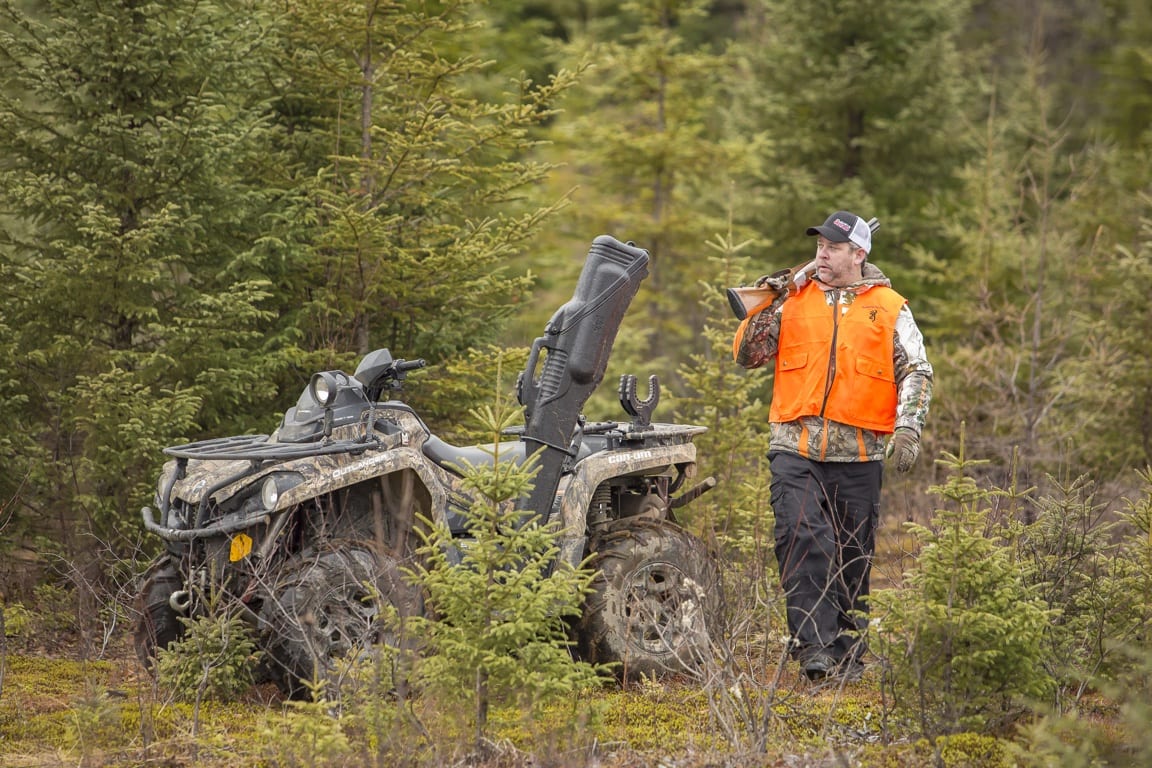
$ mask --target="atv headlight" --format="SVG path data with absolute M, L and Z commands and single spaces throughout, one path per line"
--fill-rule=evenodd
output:
M 296 472 L 281 472 L 266 476 L 260 488 L 260 502 L 265 511 L 274 511 L 284 494 L 299 484 L 305 479 Z
M 338 391 L 338 381 L 335 375 L 330 372 L 321 372 L 313 375 L 309 385 L 311 394 L 314 400 L 322 406 L 330 406 L 335 399 Z
M 280 495 L 280 490 L 275 476 L 268 476 L 264 481 L 261 490 L 261 500 L 265 509 L 270 511 L 276 508 Z

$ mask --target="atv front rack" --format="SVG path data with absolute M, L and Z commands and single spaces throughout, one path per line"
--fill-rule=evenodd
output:
M 146 529 L 167 539 L 190 540 L 209 533 L 217 535 L 241 529 L 261 521 L 268 522 L 267 515 L 239 518 L 229 522 L 206 528 L 205 521 L 213 494 L 220 489 L 257 473 L 266 462 L 278 463 L 294 459 L 326 455 L 347 454 L 355 455 L 371 451 L 395 448 L 405 440 L 399 432 L 382 436 L 376 434 L 354 439 L 332 439 L 307 444 L 269 442 L 269 435 L 257 434 L 217 438 L 164 448 L 164 453 L 177 459 L 176 470 L 158 496 L 160 515 L 166 520 L 168 514 L 172 487 L 182 478 L 189 460 L 218 461 L 246 461 L 250 463 L 248 467 L 219 481 L 203 494 L 196 508 L 193 524 L 188 528 L 170 528 L 157 523 L 152 510 L 146 506 L 142 511 Z
M 383 440 L 374 435 L 366 439 L 341 439 L 310 443 L 286 443 L 268 442 L 269 435 L 244 435 L 211 439 L 164 448 L 163 452 L 170 456 L 183 459 L 216 460 L 281 461 L 322 455 L 343 454 L 357 454 L 372 450 L 395 447 L 394 441 Z

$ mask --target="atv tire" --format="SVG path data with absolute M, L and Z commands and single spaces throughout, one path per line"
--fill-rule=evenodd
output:
M 631 518 L 618 521 L 591 541 L 591 549 L 595 554 L 589 566 L 597 571 L 582 617 L 577 625 L 577 646 L 583 659 L 593 663 L 618 663 L 615 672 L 622 679 L 637 679 L 643 676 L 664 676 L 694 669 L 710 655 L 710 633 L 714 631 L 719 611 L 718 574 L 714 561 L 702 542 L 671 522 Z
M 378 642 L 396 639 L 383 637 L 382 601 L 390 602 L 402 616 L 413 616 L 419 608 L 418 592 L 406 583 L 396 560 L 362 548 L 305 553 L 288 564 L 278 579 L 275 593 L 265 598 L 259 615 L 267 666 L 281 691 L 290 698 L 304 700 L 312 698 L 313 682 L 324 682 L 321 696 L 334 701 L 339 695 L 341 658 L 368 651 Z
M 144 575 L 138 599 L 139 613 L 133 635 L 134 646 L 138 658 L 145 668 L 152 670 L 158 652 L 183 637 L 185 630 L 180 614 L 171 605 L 171 597 L 178 591 L 184 588 L 183 578 L 168 556 L 162 555 L 149 566 Z

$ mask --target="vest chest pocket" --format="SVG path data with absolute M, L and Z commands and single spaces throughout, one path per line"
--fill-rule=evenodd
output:
M 808 360 L 808 353 L 803 351 L 791 350 L 778 354 L 779 369 L 781 372 L 798 370 L 807 366 Z
M 886 363 L 876 358 L 861 355 L 857 358 L 855 367 L 856 373 L 866 376 L 870 378 L 879 379 L 886 382 L 894 382 L 894 375 L 891 362 Z

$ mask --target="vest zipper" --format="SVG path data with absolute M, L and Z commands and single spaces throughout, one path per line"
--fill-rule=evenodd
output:
M 833 329 L 825 389 L 821 405 L 819 417 L 824 423 L 821 432 L 821 441 L 819 453 L 819 461 L 826 460 L 829 430 L 825 412 L 835 377 L 836 361 L 836 343 L 838 332 L 839 308 L 839 289 L 832 289 L 833 307 Z
M 838 323 L 840 315 L 839 306 L 840 297 L 838 289 L 833 289 L 831 293 L 833 298 L 833 334 L 831 340 L 828 368 L 826 376 L 826 385 L 819 415 L 821 419 L 825 419 L 825 412 L 835 377 L 836 363 L 836 344 L 838 332 Z

